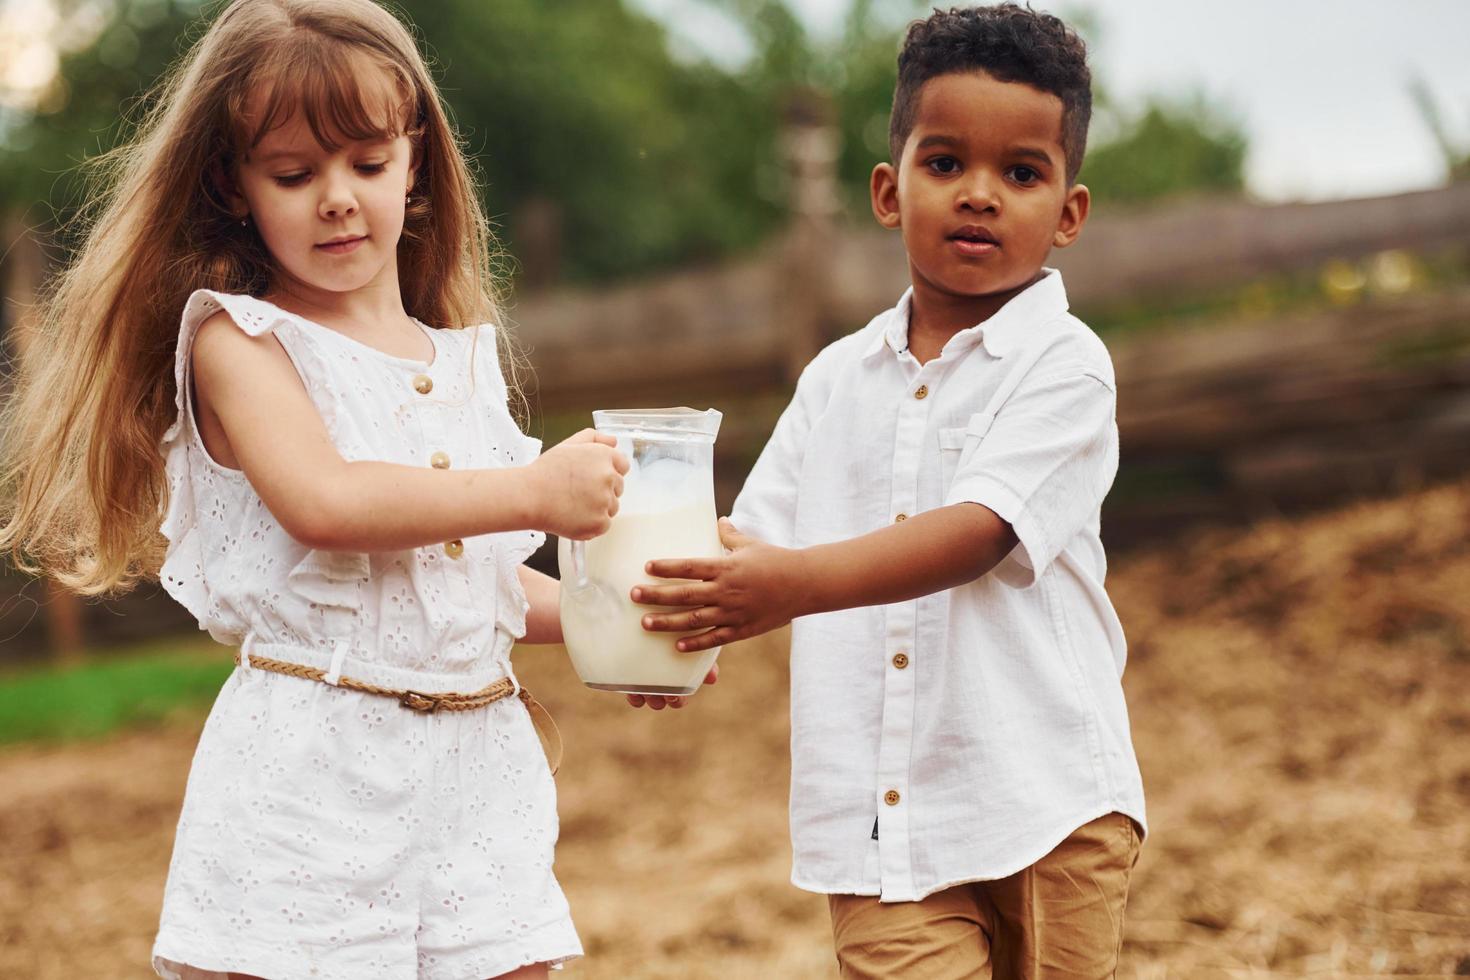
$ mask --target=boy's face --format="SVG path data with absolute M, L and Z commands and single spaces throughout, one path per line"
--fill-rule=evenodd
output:
M 1089 193 L 1083 185 L 1068 186 L 1061 136 L 1062 100 L 1025 84 L 1002 82 L 981 71 L 936 76 L 922 85 L 914 122 L 897 169 L 887 163 L 876 166 L 871 179 L 872 208 L 881 225 L 901 230 L 910 262 L 916 307 L 962 309 L 978 324 L 1036 279 L 1051 248 L 1068 246 L 1078 235 L 1088 213 Z

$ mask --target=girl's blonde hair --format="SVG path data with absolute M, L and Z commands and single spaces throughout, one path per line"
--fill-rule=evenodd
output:
M 74 260 L 43 294 L 10 404 L 0 420 L 0 546 L 26 572 L 49 574 L 71 589 L 88 594 L 122 590 L 157 574 L 166 546 L 158 529 L 168 493 L 159 441 L 175 415 L 174 360 L 181 312 L 190 293 L 198 287 L 261 296 L 271 285 L 274 265 L 253 227 L 242 226 L 222 193 L 235 162 L 270 130 L 300 112 L 324 148 L 341 141 L 404 133 L 412 138 L 419 164 L 397 256 L 401 289 L 406 311 L 432 327 L 451 328 L 500 320 L 492 265 L 498 256 L 467 163 L 426 66 L 405 24 L 371 0 L 233 0 L 163 82 L 132 140 L 95 160 L 94 191 L 79 218 L 85 239 Z M 389 74 L 403 97 L 402 120 L 367 102 L 355 79 L 366 58 Z M 512 389 L 521 357 L 510 357 Z

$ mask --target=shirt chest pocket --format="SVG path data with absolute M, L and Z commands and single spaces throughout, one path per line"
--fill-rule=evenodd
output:
M 941 428 L 938 433 L 941 466 L 942 492 L 947 495 L 958 472 L 969 463 L 991 428 L 995 417 L 993 413 L 983 412 L 973 414 L 966 425 L 952 428 Z

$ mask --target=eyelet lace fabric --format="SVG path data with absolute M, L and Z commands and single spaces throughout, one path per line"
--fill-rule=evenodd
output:
M 201 736 L 178 829 L 153 964 L 162 977 L 234 971 L 275 978 L 489 977 L 532 962 L 558 962 L 581 952 L 551 866 L 557 830 L 554 786 L 529 716 L 514 698 L 465 714 L 417 714 L 383 698 L 275 674 L 238 669 L 224 686 Z M 204 450 L 192 415 L 189 368 L 198 325 L 221 309 L 251 336 L 272 335 L 289 355 L 342 457 L 428 467 L 434 452 L 447 454 L 454 469 L 521 466 L 536 458 L 540 441 L 522 435 L 508 411 L 492 327 L 428 331 L 437 352 L 430 363 L 392 357 L 257 298 L 199 290 L 192 295 L 183 316 L 176 360 L 177 418 L 163 438 L 169 497 L 161 528 L 169 543 L 161 583 L 217 641 L 236 646 L 247 637 L 274 657 L 319 663 L 342 651 L 357 674 L 414 680 L 425 690 L 473 690 L 508 672 L 510 643 L 524 632 L 527 603 L 515 570 L 544 540 L 538 532 L 510 532 L 466 538 L 458 558 L 439 545 L 382 553 L 339 553 L 305 548 L 284 532 L 241 472 L 218 465 Z M 426 395 L 413 385 L 424 374 L 433 381 Z

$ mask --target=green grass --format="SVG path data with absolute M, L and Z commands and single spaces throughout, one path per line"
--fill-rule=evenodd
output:
M 95 654 L 74 667 L 45 666 L 14 669 L 0 673 L 0 744 L 37 741 L 50 742 L 102 737 L 130 727 L 155 724 L 182 711 L 202 711 L 209 705 L 233 667 L 229 651 L 218 645 L 197 642 L 157 642 L 128 651 Z

